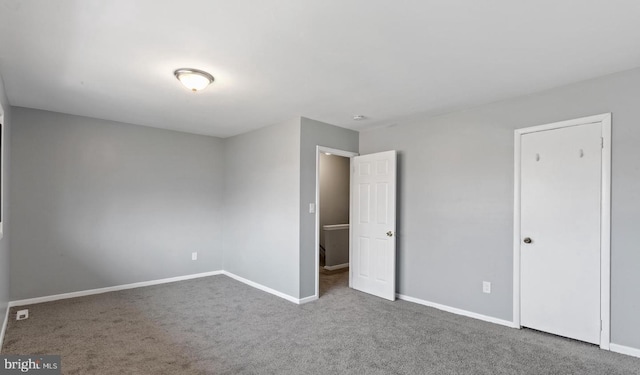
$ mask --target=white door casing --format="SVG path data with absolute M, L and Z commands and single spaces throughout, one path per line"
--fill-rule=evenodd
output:
M 514 324 L 597 344 L 607 350 L 609 343 L 609 265 L 610 165 L 610 114 L 516 130 L 516 180 L 514 226 Z
M 390 300 L 395 300 L 396 234 L 396 150 L 354 157 L 351 163 L 352 176 L 351 181 L 351 204 L 350 283 L 352 288 Z

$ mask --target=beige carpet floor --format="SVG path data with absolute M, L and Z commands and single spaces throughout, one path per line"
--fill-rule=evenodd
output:
M 218 276 L 33 305 L 29 306 L 30 318 L 23 321 L 10 320 L 2 354 L 61 354 L 63 374 L 493 374 L 608 374 L 640 374 L 640 359 L 601 350 L 594 346 L 529 330 L 516 330 L 448 313 L 403 301 L 390 302 L 346 288 L 349 273 L 341 272 L 322 278 L 320 300 L 300 306 L 255 289 L 224 276 Z

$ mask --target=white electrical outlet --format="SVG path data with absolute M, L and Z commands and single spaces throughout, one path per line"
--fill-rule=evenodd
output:
M 21 310 L 17 311 L 16 318 L 16 320 L 22 320 L 27 319 L 29 315 L 29 310 L 27 309 L 23 309 L 25 310 Z
M 483 281 L 483 293 L 491 294 L 491 282 L 485 281 Z
M 196 252 L 192 252 L 192 257 L 191 257 L 193 261 L 197 260 L 197 257 L 198 253 Z
M 315 203 L 310 203 L 309 206 L 309 213 L 313 213 L 311 214 L 315 213 Z

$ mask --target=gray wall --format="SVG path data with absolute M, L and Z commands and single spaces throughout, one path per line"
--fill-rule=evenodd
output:
M 612 277 L 611 340 L 617 344 L 640 349 L 640 279 L 637 235 L 640 214 L 640 68 L 528 96 L 500 102 L 436 118 L 414 117 L 398 122 L 399 126 L 360 133 L 360 150 L 362 154 L 393 149 L 399 150 L 399 202 L 398 291 L 405 295 L 507 320 L 512 320 L 513 140 L 513 129 L 608 112 L 613 112 L 612 219 Z M 482 294 L 482 280 L 492 281 L 492 294 Z
M 10 156 L 11 118 L 11 110 L 4 89 L 4 84 L 0 76 L 0 103 L 4 111 L 4 119 L 3 162 L 4 172 L 2 176 L 2 190 L 4 194 L 4 198 L 2 204 L 3 235 L 0 241 L 0 328 L 3 323 L 10 296 L 10 260 L 9 215 L 10 217 L 9 208 L 10 199 L 9 188 L 10 166 Z
M 350 204 L 349 200 L 350 192 L 350 158 L 333 155 L 327 155 L 320 153 L 320 166 L 319 171 L 320 177 L 319 188 L 319 214 L 320 244 L 324 245 L 324 232 L 321 228 L 325 225 L 340 224 L 345 224 L 349 223 L 349 212 Z
M 300 146 L 300 118 L 285 123 L 270 126 L 244 134 L 225 139 L 225 184 L 224 195 L 226 204 L 225 237 L 225 270 L 286 294 L 295 298 L 299 297 L 299 281 L 298 266 L 299 262 Z
M 11 140 L 13 166 L 11 184 L 11 206 L 16 207 L 11 240 L 11 296 L 14 300 L 218 270 L 223 268 L 223 245 L 221 240 L 223 155 L 222 139 L 214 138 L 37 110 L 13 107 L 12 111 L 13 135 Z M 198 261 L 192 261 L 190 254 L 198 251 Z
M 315 282 L 314 243 L 315 227 L 314 215 L 308 214 L 308 203 L 315 201 L 315 145 L 322 145 L 357 152 L 358 136 L 356 132 L 307 119 L 297 119 L 224 140 L 208 137 L 24 108 L 13 108 L 16 131 L 11 140 L 16 169 L 10 186 L 18 193 L 11 196 L 11 204 L 19 209 L 12 219 L 17 229 L 12 237 L 10 297 L 14 300 L 223 269 L 296 298 L 313 295 Z M 198 251 L 198 261 L 191 261 L 192 251 Z M 306 285 L 306 294 L 301 294 L 300 285 Z M 302 273 L 300 267 L 304 264 L 308 273 Z
M 316 188 L 316 146 L 323 146 L 345 151 L 358 152 L 358 132 L 346 129 L 302 117 L 301 122 L 301 140 L 299 152 L 300 158 L 300 205 L 299 209 L 300 221 L 300 299 L 315 295 L 315 284 L 317 277 L 315 270 L 315 232 L 316 228 L 315 215 L 309 213 L 309 203 L 315 202 Z

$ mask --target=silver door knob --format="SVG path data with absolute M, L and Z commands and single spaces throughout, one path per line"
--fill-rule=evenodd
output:
M 391 231 L 389 231 L 385 234 L 389 237 L 392 237 L 393 236 L 393 232 Z
M 525 237 L 523 240 L 524 243 L 528 244 L 532 243 L 532 239 L 528 237 Z

